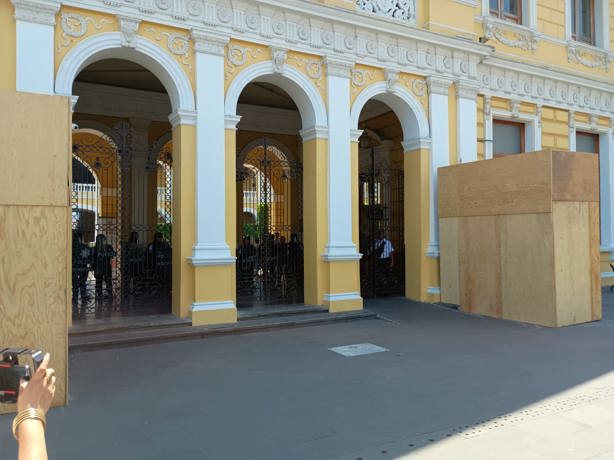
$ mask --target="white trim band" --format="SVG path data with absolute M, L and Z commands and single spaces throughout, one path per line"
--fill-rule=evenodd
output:
M 236 307 L 233 301 L 221 301 L 219 302 L 196 302 L 192 303 L 191 308 L 191 312 L 209 311 L 228 310 L 236 310 Z
M 359 292 L 350 292 L 348 293 L 328 294 L 324 294 L 324 301 L 331 302 L 335 302 L 351 300 L 363 300 Z

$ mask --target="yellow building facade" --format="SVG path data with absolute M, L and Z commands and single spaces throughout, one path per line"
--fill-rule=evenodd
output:
M 361 309 L 365 297 L 395 293 L 426 302 L 440 302 L 437 168 L 453 164 L 488 160 L 496 156 L 550 148 L 594 152 L 600 162 L 602 284 L 614 282 L 609 265 L 614 246 L 614 0 L 518 0 L 512 3 L 493 0 L 294 0 L 290 1 L 142 0 L 13 0 L 0 3 L 0 89 L 73 97 L 73 222 L 90 222 L 82 237 L 92 245 L 103 230 L 116 255 L 109 267 L 110 284 L 122 287 L 116 298 L 131 298 L 142 273 L 129 247 L 131 237 L 153 254 L 150 280 L 168 282 L 168 303 L 174 315 L 191 319 L 194 325 L 236 322 L 241 303 L 306 303 L 339 312 Z M 168 243 L 170 263 L 159 269 L 163 245 L 149 244 L 159 232 Z M 77 168 L 88 180 L 75 177 Z

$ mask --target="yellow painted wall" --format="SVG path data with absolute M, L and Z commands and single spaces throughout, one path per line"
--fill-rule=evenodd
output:
M 565 39 L 565 2 L 553 0 L 537 0 L 537 24 L 539 32 L 543 33 L 549 36 L 560 39 Z
M 485 140 L 484 119 L 484 95 L 478 95 L 477 102 L 477 137 L 478 141 L 477 146 L 477 155 L 479 161 L 484 159 L 485 146 L 486 138 Z
M 569 149 L 568 116 L 568 112 L 561 109 L 546 107 L 542 107 L 542 148 L 565 149 Z
M 16 86 L 16 49 L 15 22 L 13 18 L 14 13 L 14 9 L 12 5 L 9 1 L 2 1 L 0 4 L 0 56 L 2 56 L 2 64 L 0 67 L 0 90 L 15 90 Z

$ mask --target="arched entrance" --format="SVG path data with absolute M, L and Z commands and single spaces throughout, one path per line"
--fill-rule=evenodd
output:
M 432 267 L 427 251 L 429 233 L 437 230 L 432 217 L 436 199 L 430 189 L 434 183 L 436 173 L 431 162 L 430 129 L 426 110 L 416 96 L 426 96 L 426 82 L 417 79 L 413 86 L 414 96 L 392 73 L 388 81 L 375 83 L 365 88 L 356 98 L 351 109 L 351 128 L 355 129 L 354 138 L 363 179 L 357 181 L 362 201 L 357 207 L 360 215 L 361 250 L 364 254 L 361 267 L 361 294 L 366 297 L 396 294 L 422 300 L 426 293 L 425 281 Z M 391 252 L 395 256 L 387 257 Z
M 300 115 L 296 106 L 288 94 L 280 88 L 264 83 L 252 83 L 246 86 L 239 99 L 239 113 L 243 114 L 237 135 L 237 255 L 236 276 L 237 304 L 239 308 L 259 305 L 290 304 L 303 303 L 304 297 L 303 197 L 300 129 Z M 286 121 L 271 131 L 261 121 L 261 117 L 280 117 Z
M 358 197 L 359 205 L 359 237 L 360 251 L 363 255 L 360 266 L 361 284 L 361 294 L 364 299 L 389 295 L 405 295 L 405 289 L 404 194 L 403 148 L 401 142 L 403 135 L 399 120 L 392 110 L 384 103 L 371 99 L 362 110 L 359 128 L 363 130 L 362 135 L 359 139 Z
M 73 181 L 72 190 L 73 226 L 72 269 L 74 319 L 95 315 L 150 313 L 166 313 L 171 311 L 172 267 L 172 206 L 173 162 L 171 126 L 167 119 L 170 110 L 170 100 L 161 82 L 150 72 L 139 64 L 122 59 L 105 59 L 91 64 L 83 69 L 74 80 L 73 93 L 79 97 L 73 119 L 78 128 L 73 132 Z M 153 102 L 146 110 L 140 110 L 137 103 L 147 96 Z

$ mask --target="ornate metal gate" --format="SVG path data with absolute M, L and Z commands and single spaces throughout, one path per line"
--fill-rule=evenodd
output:
M 251 150 L 244 161 L 238 167 L 237 177 L 238 187 L 238 227 L 239 235 L 237 253 L 237 303 L 239 307 L 276 304 L 303 303 L 303 254 L 302 213 L 302 167 L 300 163 L 289 161 L 282 151 L 264 139 L 262 144 Z
M 72 223 L 73 233 L 72 256 L 72 291 L 73 317 L 117 311 L 128 312 L 143 310 L 161 312 L 170 310 L 171 271 L 171 248 L 170 244 L 172 189 L 172 158 L 170 146 L 164 146 L 157 152 L 145 149 L 137 163 L 134 156 L 131 128 L 126 122 L 117 125 L 107 134 L 87 132 L 76 132 L 73 137 L 72 182 Z
M 392 295 L 403 295 L 405 282 L 403 206 L 403 170 L 376 167 L 374 149 L 370 148 L 369 168 L 359 173 L 359 222 L 360 248 L 363 255 L 360 268 L 361 276 L 361 293 L 364 298 Z

